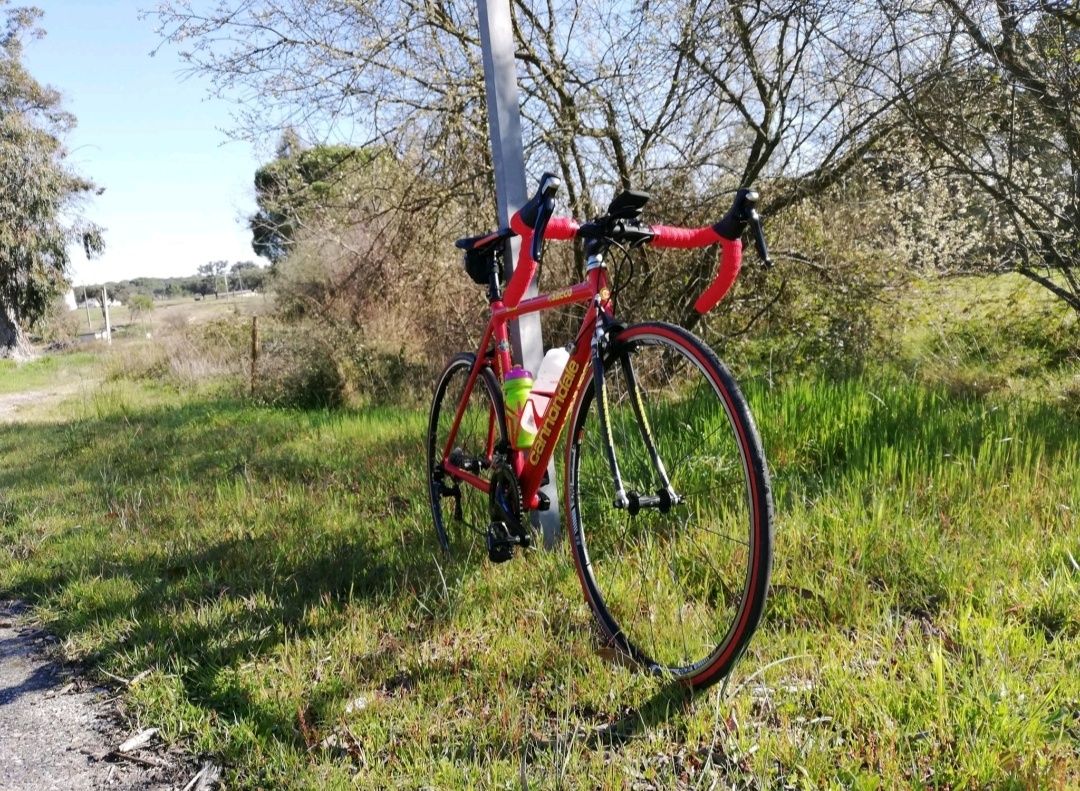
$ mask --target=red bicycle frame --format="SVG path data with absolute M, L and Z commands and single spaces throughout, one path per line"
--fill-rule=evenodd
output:
M 445 445 L 443 449 L 443 468 L 448 474 L 485 492 L 489 492 L 490 484 L 479 476 L 454 465 L 449 459 L 468 400 L 481 369 L 493 363 L 500 381 L 512 366 L 507 323 L 521 316 L 571 304 L 589 303 L 575 345 L 552 399 L 538 425 L 535 440 L 531 448 L 523 450 L 511 449 L 509 460 L 521 484 L 522 500 L 526 509 L 534 509 L 540 506 L 539 492 L 546 469 L 569 416 L 570 408 L 587 377 L 591 352 L 592 329 L 596 322 L 598 310 L 611 315 L 605 268 L 599 267 L 589 272 L 586 280 L 570 287 L 508 305 L 502 300 L 491 303 L 491 314 Z M 493 410 L 489 420 L 486 454 L 490 461 L 498 433 L 494 422 L 496 416 Z M 526 267 L 517 269 L 511 281 L 511 287 L 524 275 L 532 276 Z M 522 243 L 523 253 L 527 246 L 527 240 Z

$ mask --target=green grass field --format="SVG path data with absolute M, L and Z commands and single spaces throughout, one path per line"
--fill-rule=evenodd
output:
M 35 390 L 95 376 L 97 371 L 101 366 L 101 355 L 93 350 L 67 354 L 42 357 L 28 363 L 19 364 L 13 361 L 0 359 L 0 394 Z
M 776 561 L 766 618 L 728 684 L 692 697 L 603 657 L 567 550 L 529 553 L 504 565 L 443 561 L 433 534 L 423 483 L 424 411 L 288 412 L 142 382 L 110 381 L 92 396 L 54 407 L 49 421 L 0 426 L 0 594 L 25 597 L 62 640 L 64 654 L 114 676 L 136 680 L 124 694 L 133 716 L 225 765 L 230 787 L 795 788 L 1074 788 L 1080 786 L 1080 416 L 1075 403 L 1034 387 L 1015 398 L 1028 376 L 997 361 L 1002 387 L 972 388 L 905 363 L 839 382 L 811 375 L 771 387 L 751 378 L 746 387 L 772 469 L 777 507 Z M 1078 374 L 1074 359 L 1055 369 L 1058 383 Z
M 262 295 L 238 297 L 222 295 L 219 299 L 212 295 L 202 299 L 182 298 L 155 301 L 153 309 L 149 314 L 138 314 L 133 317 L 128 307 L 124 305 L 110 307 L 110 322 L 115 334 L 121 338 L 126 335 L 139 336 L 149 332 L 153 334 L 172 331 L 181 326 L 209 321 L 230 315 L 247 316 L 266 310 L 267 298 Z M 105 326 L 104 316 L 100 308 L 91 308 L 88 314 L 84 307 L 70 314 L 78 334 L 91 334 L 102 331 Z

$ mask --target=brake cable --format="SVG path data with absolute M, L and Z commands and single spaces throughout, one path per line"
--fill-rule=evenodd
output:
M 622 255 L 622 259 L 618 268 L 613 266 L 611 270 L 614 276 L 611 291 L 611 300 L 614 301 L 619 294 L 633 279 L 636 273 L 634 260 L 628 248 L 620 242 L 614 240 L 610 240 L 609 251 L 611 246 L 617 247 Z M 628 271 L 624 276 L 623 264 Z

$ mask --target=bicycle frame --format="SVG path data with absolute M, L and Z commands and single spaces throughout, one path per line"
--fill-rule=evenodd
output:
M 443 470 L 453 477 L 485 492 L 490 490 L 489 483 L 476 474 L 461 468 L 449 461 L 461 420 L 481 369 L 493 363 L 500 382 L 512 366 L 507 324 L 520 316 L 572 304 L 589 304 L 576 337 L 575 346 L 549 405 L 537 428 L 536 439 L 530 448 L 522 450 L 510 449 L 509 460 L 520 483 L 524 507 L 529 511 L 541 506 L 539 492 L 547 468 L 570 415 L 570 409 L 588 378 L 596 326 L 600 312 L 607 316 L 612 314 L 605 267 L 590 270 L 585 281 L 508 306 L 501 299 L 491 303 L 491 314 L 474 364 L 459 402 L 443 453 Z M 490 462 L 498 434 L 493 413 L 489 420 L 486 455 Z

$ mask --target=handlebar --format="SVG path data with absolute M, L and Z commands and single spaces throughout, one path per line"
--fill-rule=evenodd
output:
M 610 232 L 617 222 L 621 234 L 627 234 L 634 245 L 648 243 L 656 247 L 690 249 L 720 244 L 719 264 L 716 276 L 695 302 L 695 309 L 703 315 L 722 300 L 733 285 L 741 268 L 742 256 L 742 237 L 749 226 L 752 231 L 757 252 L 766 268 L 772 266 L 763 232 L 761 217 L 756 209 L 759 194 L 747 188 L 738 189 L 733 205 L 720 221 L 710 226 L 691 228 L 658 225 L 648 226 L 633 218 L 620 217 L 616 222 L 608 215 L 583 224 L 569 217 L 553 217 L 555 195 L 562 182 L 552 173 L 543 173 L 538 191 L 511 219 L 511 229 L 524 239 L 517 268 L 525 267 L 528 277 L 513 277 L 503 297 L 507 305 L 515 305 L 520 301 L 542 258 L 544 240 L 570 240 L 580 237 L 593 239 Z M 649 197 L 636 193 L 641 206 Z

